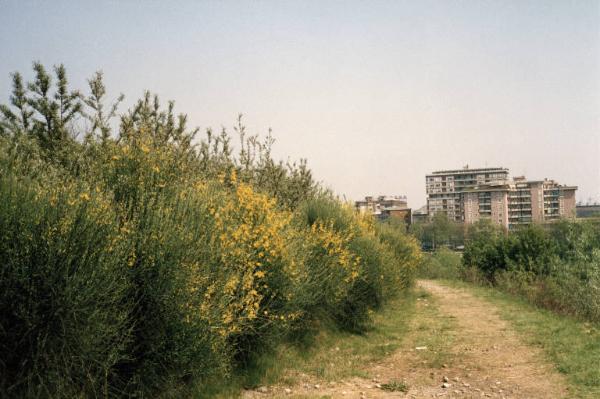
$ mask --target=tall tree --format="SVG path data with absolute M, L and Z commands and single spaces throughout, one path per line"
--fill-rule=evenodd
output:
M 11 75 L 12 79 L 12 92 L 10 98 L 10 103 L 15 109 L 14 113 L 10 107 L 4 104 L 0 104 L 0 134 L 9 135 L 17 135 L 29 133 L 31 125 L 31 119 L 33 112 L 29 106 L 27 99 L 27 90 L 23 82 L 22 75 L 16 72 Z
M 77 91 L 69 91 L 68 87 L 68 83 L 65 66 L 61 64 L 54 67 L 55 74 L 57 79 L 57 84 L 56 93 L 54 94 L 55 104 L 53 106 L 57 111 L 55 126 L 56 134 L 59 139 L 64 139 L 68 135 L 67 126 L 72 119 L 82 111 L 81 94 Z
M 88 86 L 91 94 L 83 99 L 84 103 L 91 109 L 91 113 L 84 113 L 84 115 L 92 124 L 90 131 L 87 135 L 100 138 L 102 143 L 106 143 L 111 134 L 110 121 L 116 115 L 118 107 L 124 99 L 124 95 L 120 94 L 116 100 L 112 103 L 107 111 L 105 111 L 105 102 L 106 89 L 103 80 L 103 73 L 98 70 L 88 82 Z
M 40 62 L 34 62 L 33 67 L 35 75 L 34 81 L 27 84 L 28 94 L 25 98 L 27 103 L 32 110 L 32 133 L 37 136 L 44 147 L 52 148 L 57 144 L 69 138 L 68 126 L 81 111 L 82 104 L 80 100 L 81 96 L 78 91 L 69 91 L 66 70 L 62 64 L 54 67 L 54 71 L 57 79 L 56 91 L 52 94 L 53 79 Z

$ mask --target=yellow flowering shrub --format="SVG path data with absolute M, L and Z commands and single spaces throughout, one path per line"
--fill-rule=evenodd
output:
M 127 245 L 118 240 L 119 232 L 110 199 L 105 193 L 99 193 L 83 184 L 50 176 L 42 182 L 19 176 L 0 165 L 0 257 L 2 261 L 2 277 L 0 281 L 0 312 L 5 318 L 0 320 L 2 341 L 11 344 L 0 349 L 0 386 L 5 383 L 7 377 L 16 372 L 30 375 L 32 381 L 42 381 L 43 384 L 22 383 L 13 385 L 25 397 L 64 397 L 93 396 L 103 389 L 104 379 L 116 377 L 115 367 L 125 356 L 125 346 L 130 326 L 128 317 L 130 304 L 124 297 L 128 284 L 125 271 L 121 264 Z M 24 359 L 29 359 L 29 364 L 24 365 Z
M 10 240 L 18 241 L 24 266 L 34 257 L 26 258 L 34 243 L 48 243 L 55 263 L 67 268 L 80 261 L 90 267 L 89 254 L 94 253 L 98 269 L 114 272 L 109 286 L 87 287 L 118 315 L 119 336 L 102 342 L 118 342 L 106 369 L 92 373 L 91 392 L 100 392 L 97 385 L 107 373 L 116 373 L 109 388 L 128 396 L 152 396 L 167 385 L 224 375 L 240 360 L 298 330 L 306 329 L 320 317 L 330 318 L 347 330 L 360 331 L 368 324 L 371 312 L 411 281 L 420 253 L 416 242 L 400 232 L 380 227 L 373 219 L 356 214 L 349 204 L 344 204 L 328 195 L 317 195 L 308 170 L 300 168 L 287 177 L 279 165 L 265 159 L 260 174 L 229 158 L 226 138 L 221 136 L 216 153 L 203 144 L 198 154 L 190 149 L 190 142 L 183 146 L 175 133 L 168 135 L 150 123 L 142 117 L 140 122 L 124 121 L 119 141 L 108 138 L 99 143 L 83 144 L 82 161 L 71 173 L 38 160 L 28 161 L 19 173 L 32 175 L 37 184 L 29 184 L 37 202 L 26 215 L 29 228 L 12 228 Z M 0 217 L 11 213 L 18 221 L 20 216 L 0 203 Z M 62 275 L 47 268 L 50 282 L 61 281 Z M 87 272 L 75 270 L 79 284 L 86 284 Z M 14 157 L 0 155 L 0 167 L 13 161 Z M 61 210 L 64 214 L 48 219 L 46 211 Z M 114 294 L 112 303 L 102 296 L 103 288 Z M 54 222 L 37 228 L 45 218 Z M 82 220 L 87 228 L 77 230 Z M 99 342 L 91 338 L 80 342 Z M 305 187 L 293 186 L 302 181 Z M 62 288 L 52 287 L 59 294 Z
M 187 310 L 189 320 L 197 319 L 208 324 L 215 333 L 215 347 L 223 347 L 228 342 L 234 354 L 246 352 L 250 349 L 244 346 L 251 339 L 268 339 L 270 332 L 285 330 L 286 326 L 298 318 L 300 314 L 289 307 L 288 302 L 292 288 L 290 276 L 293 272 L 293 261 L 288 249 L 291 237 L 290 230 L 291 213 L 278 209 L 274 199 L 257 192 L 247 184 L 237 182 L 235 174 L 229 174 L 227 183 L 198 181 L 182 193 L 191 206 L 201 209 L 195 216 L 202 225 L 199 242 L 204 246 L 197 260 L 185 265 L 189 277 L 186 291 L 192 295 Z

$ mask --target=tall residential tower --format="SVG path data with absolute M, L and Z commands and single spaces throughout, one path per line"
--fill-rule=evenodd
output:
M 508 169 L 502 168 L 471 169 L 465 168 L 460 170 L 434 172 L 426 177 L 428 199 L 427 204 L 429 217 L 438 212 L 444 212 L 451 220 L 473 223 L 481 219 L 487 219 L 508 229 L 524 224 L 552 221 L 564 217 L 575 218 L 575 196 L 576 186 L 561 185 L 552 180 L 529 181 L 522 177 L 508 178 Z
M 470 169 L 466 165 L 463 169 L 453 170 L 438 171 L 426 176 L 427 209 L 430 216 L 438 212 L 443 212 L 451 219 L 459 222 L 464 220 L 462 205 L 463 193 L 480 185 L 498 182 L 504 182 L 508 180 L 508 169 L 502 168 L 484 168 Z

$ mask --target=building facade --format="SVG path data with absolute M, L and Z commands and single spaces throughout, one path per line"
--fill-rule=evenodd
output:
M 382 195 L 377 197 L 370 196 L 366 196 L 364 200 L 356 201 L 355 204 L 356 209 L 363 213 L 380 214 L 383 210 L 398 209 L 408 209 L 406 196 L 392 196 Z
M 412 212 L 412 223 L 425 223 L 429 220 L 428 219 L 427 205 L 424 206 Z
M 470 169 L 467 165 L 463 169 L 453 170 L 438 171 L 426 176 L 427 212 L 431 216 L 438 212 L 444 212 L 450 219 L 461 222 L 464 221 L 464 214 L 462 204 L 463 193 L 476 187 L 481 185 L 504 181 L 508 180 L 508 169 L 502 168 L 482 168 Z
M 512 229 L 517 226 L 536 222 L 540 223 L 553 221 L 564 217 L 575 218 L 575 194 L 577 187 L 561 185 L 554 181 L 546 179 L 542 181 L 529 181 L 522 177 L 508 178 L 508 170 L 503 168 L 487 168 L 479 169 L 435 172 L 427 176 L 428 192 L 428 212 L 430 216 L 438 212 L 445 212 L 449 218 L 466 223 L 473 223 L 483 219 L 487 219 L 508 229 Z M 448 177 L 453 177 L 453 196 L 451 203 L 448 194 Z M 459 192 L 456 184 L 457 176 L 466 183 L 459 185 Z M 439 193 L 439 189 L 446 187 L 446 192 Z M 438 176 L 443 178 L 435 180 Z
M 462 196 L 463 221 L 466 223 L 474 223 L 481 219 L 488 219 L 497 224 L 508 226 L 509 214 L 508 199 L 510 190 L 507 184 L 499 183 L 495 184 L 487 184 L 475 187 L 464 192 Z
M 600 218 L 600 204 L 577 204 L 576 207 L 576 212 L 577 218 Z
M 370 214 L 380 219 L 386 219 L 392 217 L 402 219 L 407 225 L 411 223 L 412 216 L 410 207 L 408 208 L 406 196 L 385 196 L 383 195 L 378 197 L 368 196 L 363 200 L 357 201 L 355 203 L 355 208 L 361 213 Z

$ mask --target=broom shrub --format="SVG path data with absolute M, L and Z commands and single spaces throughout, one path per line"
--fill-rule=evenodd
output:
M 36 101 L 12 101 L 14 107 L 2 106 L 0 124 L 0 397 L 107 397 L 188 396 L 213 380 L 224 380 L 251 364 L 251 360 L 278 344 L 315 330 L 323 319 L 334 321 L 339 328 L 359 333 L 370 327 L 370 314 L 411 283 L 420 255 L 416 242 L 397 229 L 377 227 L 315 183 L 305 161 L 286 164 L 272 160 L 270 135 L 265 141 L 247 135 L 240 120 L 236 128 L 240 137 L 239 152 L 235 154 L 227 131 L 197 139 L 198 130 L 187 130 L 185 115 L 175 115 L 173 102 L 164 107 L 148 93 L 120 117 L 119 130 L 112 132 L 108 116 L 116 116 L 116 104 L 109 115 L 99 112 L 104 92 L 101 73 L 91 78 L 89 98 L 72 91 L 69 121 L 78 115 L 91 121 L 89 131 L 68 123 L 51 123 L 62 116 L 44 110 L 55 109 L 50 76 L 40 64 L 35 64 L 36 81 L 49 81 L 44 99 L 49 107 L 37 108 Z M 28 91 L 19 76 L 13 80 L 13 98 L 36 98 L 41 94 Z M 64 67 L 54 69 L 59 76 L 57 92 L 67 93 Z

